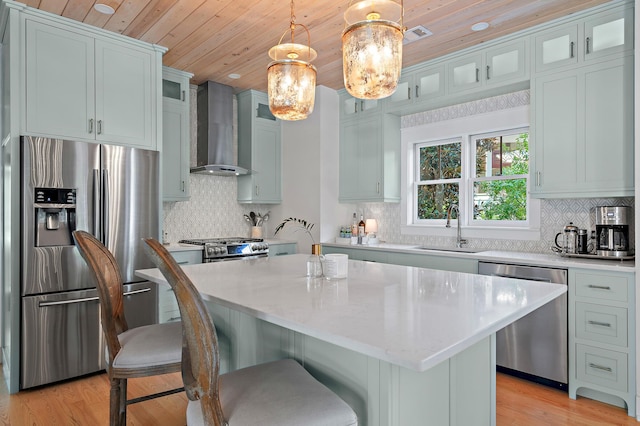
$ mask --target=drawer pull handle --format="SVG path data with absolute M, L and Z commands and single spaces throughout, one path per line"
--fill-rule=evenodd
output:
M 190 263 L 188 262 L 190 261 L 178 261 L 177 264 L 181 265 L 186 264 Z
M 588 288 L 594 289 L 605 290 L 611 290 L 611 287 L 609 286 L 590 285 L 589 286 L 588 284 Z
M 595 325 L 605 327 L 611 327 L 611 325 L 610 323 L 606 323 L 602 322 L 589 320 L 588 323 L 591 325 Z
M 611 372 L 613 371 L 611 367 L 609 367 L 598 365 L 593 363 L 589 363 L 589 367 L 592 368 L 604 371 Z

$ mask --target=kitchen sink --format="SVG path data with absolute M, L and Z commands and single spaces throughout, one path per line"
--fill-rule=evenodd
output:
M 470 248 L 466 248 L 462 247 L 463 248 L 449 247 L 438 247 L 422 246 L 418 246 L 420 247 L 416 247 L 416 249 L 428 251 L 452 252 L 471 253 L 477 253 L 481 251 L 483 251 L 482 250 Z

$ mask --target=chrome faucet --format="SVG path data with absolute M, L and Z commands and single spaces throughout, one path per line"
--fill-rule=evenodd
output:
M 452 226 L 450 224 L 452 211 L 455 210 L 457 219 L 457 233 L 456 248 L 462 248 L 462 245 L 467 243 L 467 240 L 461 238 L 461 224 L 459 206 L 456 204 L 451 204 L 447 211 L 447 218 L 446 227 L 449 228 Z

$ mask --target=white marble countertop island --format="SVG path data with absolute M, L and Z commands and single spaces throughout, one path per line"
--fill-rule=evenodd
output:
M 305 277 L 307 255 L 300 254 L 288 256 L 182 266 L 205 299 L 294 331 L 397 365 L 419 372 L 425 371 L 459 353 L 525 315 L 566 292 L 567 286 L 552 284 L 350 260 L 347 278 L 339 280 L 311 279 Z M 136 271 L 138 276 L 156 282 L 167 283 L 157 268 Z

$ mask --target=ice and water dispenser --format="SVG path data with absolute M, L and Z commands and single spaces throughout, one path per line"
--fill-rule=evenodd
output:
M 35 216 L 35 247 L 63 246 L 74 245 L 73 240 L 72 233 L 76 228 L 76 189 L 50 188 L 36 188 L 34 202 Z

